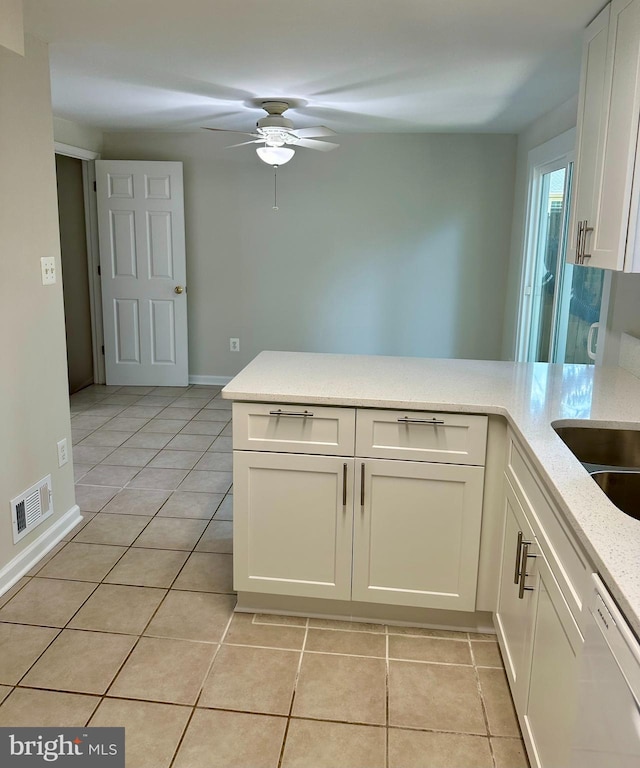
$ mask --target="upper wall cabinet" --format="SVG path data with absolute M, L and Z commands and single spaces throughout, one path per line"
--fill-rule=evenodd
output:
M 636 242 L 640 243 L 640 234 L 637 230 L 640 198 L 640 164 L 635 161 L 640 150 L 638 143 L 638 129 L 640 113 L 640 0 L 613 0 L 588 27 L 585 34 L 578 114 L 578 130 L 575 177 L 568 254 L 569 262 L 600 268 L 640 273 L 640 253 L 636 254 Z

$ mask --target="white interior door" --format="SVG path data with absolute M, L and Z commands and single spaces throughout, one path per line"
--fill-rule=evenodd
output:
M 96 161 L 97 196 L 104 333 L 106 383 L 113 385 L 188 385 L 187 310 L 182 163 L 146 161 Z

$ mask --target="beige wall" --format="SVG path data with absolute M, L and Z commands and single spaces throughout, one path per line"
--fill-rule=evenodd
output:
M 53 123 L 54 137 L 55 141 L 75 147 L 85 149 L 94 152 L 101 153 L 103 144 L 103 134 L 101 130 L 58 117 L 53 117 Z
M 41 286 L 40 256 L 55 256 L 59 268 L 59 242 L 47 48 L 43 43 L 27 37 L 25 58 L 0 48 L 0 235 L 0 330 L 2 357 L 0 385 L 0 569 L 75 504 L 71 463 L 59 470 L 57 466 L 56 441 L 66 437 L 70 442 L 70 418 L 68 406 L 62 284 Z M 52 475 L 55 515 L 13 547 L 9 505 L 10 499 L 49 473 Z
M 56 168 L 63 290 L 67 353 L 69 391 L 73 393 L 93 383 L 93 357 L 85 223 L 82 160 L 56 154 Z
M 577 96 L 539 118 L 519 134 L 517 140 L 517 154 L 516 177 L 513 195 L 513 219 L 511 237 L 510 256 L 504 313 L 504 334 L 502 342 L 502 359 L 514 359 L 520 285 L 523 259 L 525 228 L 525 221 L 528 187 L 528 155 L 530 150 L 574 127 L 577 121 Z
M 23 56 L 24 54 L 24 36 L 23 15 L 22 0 L 0 0 L 0 45 Z
M 514 177 L 515 137 L 502 135 L 367 134 L 339 136 L 340 148 L 330 153 L 299 150 L 295 158 L 278 172 L 279 212 L 273 212 L 274 172 L 258 159 L 252 147 L 225 148 L 243 137 L 202 133 L 105 134 L 104 158 L 176 160 L 184 161 L 190 345 L 190 373 L 200 375 L 233 375 L 263 349 L 454 357 L 491 358 L 500 357 Z M 229 353 L 229 337 L 240 337 L 240 353 Z
M 624 331 L 640 339 L 640 274 L 613 273 L 612 288 L 609 313 L 607 325 L 604 358 L 604 364 L 617 365 L 619 357 L 620 337 Z

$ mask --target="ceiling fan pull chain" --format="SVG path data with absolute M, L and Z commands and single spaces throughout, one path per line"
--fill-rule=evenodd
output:
M 275 212 L 279 210 L 277 203 L 277 166 L 274 166 L 274 204 L 272 208 Z

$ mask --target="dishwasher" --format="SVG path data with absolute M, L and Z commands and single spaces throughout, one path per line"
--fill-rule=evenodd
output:
M 577 713 L 573 738 L 571 768 L 638 768 L 640 764 L 640 645 L 599 577 L 594 574 L 592 578 L 580 671 Z

